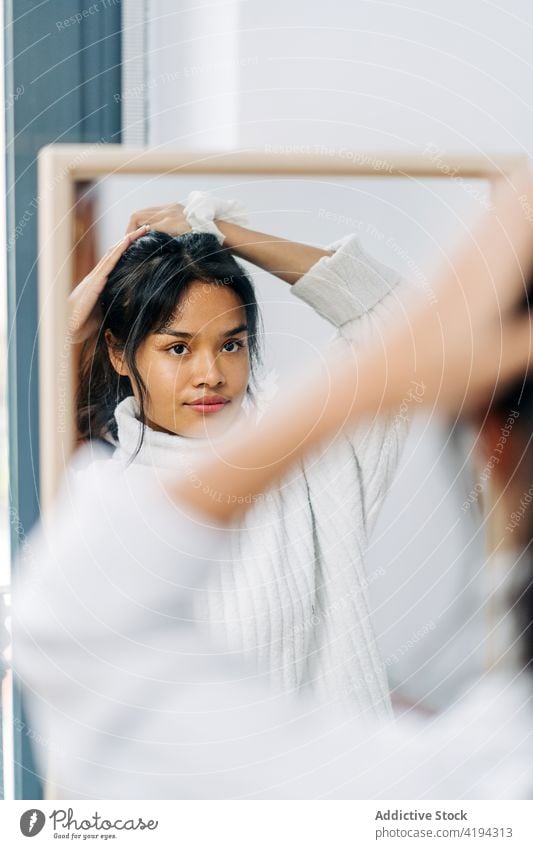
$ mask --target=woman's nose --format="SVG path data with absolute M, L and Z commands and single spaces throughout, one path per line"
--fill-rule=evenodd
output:
M 214 386 L 224 382 L 224 377 L 220 363 L 220 357 L 209 352 L 199 354 L 194 363 L 193 382 L 197 385 L 206 384 Z

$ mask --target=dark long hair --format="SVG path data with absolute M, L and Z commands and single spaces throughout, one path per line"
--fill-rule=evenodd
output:
M 533 467 L 533 377 L 523 375 L 499 394 L 490 409 L 500 423 L 513 421 L 512 427 L 508 440 L 508 444 L 514 443 L 519 455 L 515 469 L 509 470 L 509 488 L 516 512 L 511 512 L 509 519 L 509 527 L 513 528 L 512 521 L 518 521 L 516 531 L 518 535 L 520 552 L 515 568 L 520 570 L 519 579 L 508 600 L 513 612 L 513 618 L 519 635 L 519 648 L 521 661 L 524 668 L 533 674 L 533 479 L 530 472 Z
M 518 448 L 519 456 L 516 467 L 508 474 L 512 499 L 518 499 L 516 506 L 522 513 L 511 513 L 511 517 L 516 514 L 520 519 L 518 527 L 520 554 L 516 568 L 520 569 L 520 577 L 517 586 L 509 600 L 519 635 L 519 649 L 522 665 L 533 675 L 533 504 L 529 506 L 533 489 L 533 481 L 531 474 L 533 467 L 533 376 L 526 371 L 497 393 L 490 405 L 491 412 L 501 424 L 514 419 L 508 442 Z M 528 281 L 525 293 L 516 311 L 518 317 L 526 315 L 531 309 L 533 294 L 533 279 Z M 523 496 L 515 495 L 522 490 Z
M 252 380 L 261 359 L 260 340 L 261 317 L 251 279 L 227 249 L 221 247 L 214 235 L 188 233 L 175 237 L 159 231 L 153 231 L 139 238 L 128 247 L 111 273 L 100 298 L 102 321 L 96 341 L 85 345 L 81 355 L 80 378 L 77 399 L 77 425 L 80 438 L 87 440 L 117 438 L 117 424 L 114 417 L 114 410 L 120 401 L 134 393 L 130 377 L 117 374 L 111 363 L 104 333 L 107 328 L 111 331 L 139 392 L 140 421 L 145 425 L 145 405 L 147 390 L 136 365 L 136 352 L 143 341 L 150 333 L 162 330 L 171 319 L 190 284 L 196 281 L 228 286 L 240 299 L 246 311 Z M 142 445 L 143 428 L 136 454 Z M 253 392 L 253 383 L 247 387 L 248 394 Z

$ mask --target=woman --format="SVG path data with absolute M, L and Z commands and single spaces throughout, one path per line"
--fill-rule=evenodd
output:
M 195 192 L 187 204 L 139 211 L 130 220 L 130 229 L 149 217 L 153 232 L 141 235 L 127 248 L 107 278 L 100 295 L 101 332 L 85 367 L 79 395 L 79 424 L 82 437 L 113 436 L 117 445 L 113 459 L 125 468 L 133 464 L 186 471 L 193 481 L 209 441 L 220 437 L 242 417 L 255 427 L 253 373 L 259 363 L 260 321 L 252 284 L 232 253 L 286 280 L 294 293 L 339 328 L 339 340 L 362 344 L 399 306 L 400 276 L 364 253 L 356 237 L 350 236 L 323 250 L 246 229 L 233 221 L 214 220 L 217 233 L 191 232 L 191 223 L 199 229 L 201 205 L 211 204 L 211 215 L 229 203 Z M 213 570 L 207 591 L 198 599 L 197 617 L 210 621 L 214 638 L 226 640 L 229 651 L 246 651 L 284 692 L 310 685 L 320 693 L 348 699 L 356 713 L 383 716 L 390 714 L 389 692 L 370 619 L 364 561 L 367 543 L 396 468 L 406 429 L 406 419 L 390 415 L 388 419 L 371 419 L 304 460 L 278 487 L 263 494 L 243 518 L 243 533 L 236 535 L 228 562 Z M 212 230 L 212 220 L 203 227 Z
M 247 668 L 216 655 L 191 626 L 191 609 L 209 564 L 225 554 L 228 542 L 254 497 L 280 481 L 302 458 L 376 410 L 393 411 L 414 379 L 426 387 L 421 404 L 448 413 L 475 413 L 485 424 L 488 451 L 509 402 L 515 407 L 532 354 L 530 314 L 517 313 L 516 306 L 523 294 L 523 279 L 533 271 L 533 240 L 521 199 L 533 200 L 533 176 L 526 170 L 495 191 L 494 206 L 435 283 L 436 303 L 414 303 L 403 320 L 387 330 L 381 340 L 356 353 L 350 345 L 325 357 L 326 369 L 302 376 L 296 418 L 287 404 L 295 389 L 285 389 L 253 431 L 242 422 L 227 438 L 207 448 L 198 472 L 202 486 L 181 474 L 141 474 L 133 464 L 127 484 L 111 463 L 94 464 L 83 479 L 68 479 L 56 514 L 44 523 L 27 550 L 36 559 L 25 564 L 16 592 L 14 619 L 18 667 L 29 694 L 43 756 L 61 785 L 60 798 L 82 795 L 105 798 L 335 797 L 340 798 L 497 798 L 524 795 L 531 779 L 530 722 L 531 683 L 514 680 L 531 660 L 531 640 L 521 640 L 525 653 L 493 689 L 475 688 L 471 702 L 441 726 L 406 723 L 379 733 L 335 713 L 333 704 L 282 703 L 251 683 L 242 684 Z M 499 465 L 501 493 L 511 510 L 517 494 L 509 487 L 531 433 L 525 414 L 511 455 Z M 521 594 L 528 636 L 532 616 L 530 591 Z M 519 549 L 532 539 L 523 521 Z M 523 570 L 522 581 L 529 587 L 530 570 Z M 502 387 L 509 388 L 511 399 L 502 396 Z

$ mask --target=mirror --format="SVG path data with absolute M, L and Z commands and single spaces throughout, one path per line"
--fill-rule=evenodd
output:
M 42 392 L 43 498 L 47 503 L 56 489 L 73 444 L 74 426 L 73 402 L 77 365 L 70 362 L 69 348 L 58 340 L 58 315 L 66 328 L 65 301 L 69 291 L 93 266 L 106 249 L 123 235 L 129 217 L 134 210 L 185 199 L 190 190 L 202 190 L 241 201 L 249 213 L 249 227 L 279 237 L 324 247 L 347 233 L 357 233 L 364 250 L 402 275 L 426 297 L 433 298 L 431 279 L 436 266 L 447 261 L 450 249 L 490 201 L 488 178 L 494 169 L 505 170 L 511 163 L 466 160 L 444 164 L 425 158 L 372 159 L 364 156 L 340 157 L 300 156 L 285 152 L 210 155 L 199 161 L 180 153 L 56 145 L 41 152 L 40 176 L 44 203 L 40 221 L 41 249 L 40 276 L 42 328 L 41 369 Z M 416 415 L 402 463 L 378 523 L 367 558 L 368 580 L 378 638 L 391 684 L 403 698 L 416 701 L 422 692 L 429 693 L 428 706 L 437 708 L 451 698 L 465 677 L 482 668 L 487 659 L 483 641 L 492 629 L 482 602 L 483 588 L 473 578 L 485 553 L 482 535 L 475 533 L 480 523 L 480 503 L 476 503 L 457 520 L 457 511 L 475 482 L 470 460 L 471 442 L 462 428 Z M 265 372 L 273 392 L 290 371 L 319 358 L 321 349 L 336 333 L 331 325 L 292 295 L 288 283 L 244 263 L 253 276 L 265 326 Z M 466 642 L 480 647 L 455 676 L 452 669 Z M 468 631 L 457 635 L 455 623 L 458 614 L 468 619 Z M 56 221 L 52 232 L 45 226 L 46 219 Z

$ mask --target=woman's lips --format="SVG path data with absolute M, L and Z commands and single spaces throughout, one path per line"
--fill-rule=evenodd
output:
M 226 399 L 209 401 L 209 399 L 186 404 L 188 406 L 193 410 L 203 414 L 207 413 L 208 414 L 217 412 L 223 409 L 230 402 Z

